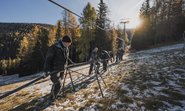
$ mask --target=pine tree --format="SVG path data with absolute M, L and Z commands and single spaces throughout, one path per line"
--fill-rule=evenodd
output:
M 150 32 L 152 28 L 151 27 L 151 22 L 150 15 L 151 9 L 149 3 L 150 5 L 149 1 L 151 0 L 146 0 L 142 5 L 141 9 L 140 10 L 140 18 L 141 18 L 143 22 L 142 22 L 141 26 L 136 29 L 135 34 L 132 41 L 132 48 L 136 49 L 136 50 L 148 47 L 148 46 L 152 45 L 152 41 L 154 41 L 150 38 L 152 38 L 152 36 Z
M 71 21 L 70 20 L 72 19 L 70 18 L 75 16 L 72 16 L 73 15 L 69 12 L 65 10 L 64 9 L 63 17 L 63 21 L 62 26 L 63 24 L 62 30 L 63 28 L 63 33 L 64 35 L 68 35 L 71 36 L 71 30 L 70 32 L 71 27 L 74 27 L 72 26 L 77 24 L 74 24 L 70 23 Z
M 185 10 L 183 6 L 184 5 L 184 1 L 182 0 L 155 0 L 155 1 L 150 0 L 146 0 L 143 4 L 140 11 L 140 16 L 143 22 L 141 26 L 137 29 L 136 30 L 133 40 L 132 46 L 137 49 L 137 48 L 140 49 L 150 47 L 151 45 L 162 44 L 167 42 L 171 42 L 180 40 L 182 37 L 183 32 L 185 29 L 185 19 L 184 10 Z M 151 2 L 152 4 L 150 7 Z
M 94 7 L 92 7 L 92 6 L 89 2 L 83 10 L 83 14 L 82 14 L 84 18 L 79 20 L 81 21 L 80 22 L 82 26 L 81 35 L 81 36 L 78 46 L 78 50 L 80 53 L 80 60 L 85 60 L 86 62 L 89 58 L 89 56 L 91 48 L 92 41 L 94 41 L 95 37 L 94 33 L 95 29 L 95 26 L 93 24 L 95 23 L 96 17 L 96 12 Z
M 104 50 L 109 50 L 111 49 L 111 45 L 109 44 L 108 44 L 110 40 L 110 37 L 108 35 L 106 30 L 108 29 L 109 19 L 108 21 L 107 15 L 108 9 L 107 5 L 102 1 L 104 0 L 100 0 L 99 6 L 98 8 L 98 12 L 96 22 L 96 24 L 98 27 L 96 27 L 96 31 L 95 35 L 96 33 L 94 44 L 96 44 L 96 45 L 100 50 L 101 52 L 102 48 Z M 98 28 L 99 26 L 101 28 Z M 105 30 L 102 30 L 103 29 Z

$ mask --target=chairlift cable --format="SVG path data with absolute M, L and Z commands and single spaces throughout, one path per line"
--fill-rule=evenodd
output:
M 65 10 L 66 10 L 80 18 L 82 19 L 85 18 L 81 16 L 74 12 L 63 6 L 52 0 L 47 0 L 58 6 L 64 9 Z M 106 31 L 106 30 L 95 24 L 96 27 L 104 31 Z

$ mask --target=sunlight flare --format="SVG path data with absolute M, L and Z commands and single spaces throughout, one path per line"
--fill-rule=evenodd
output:
M 130 19 L 130 21 L 128 25 L 128 28 L 134 28 L 138 27 L 141 23 L 141 21 L 139 17 L 135 17 L 135 18 Z

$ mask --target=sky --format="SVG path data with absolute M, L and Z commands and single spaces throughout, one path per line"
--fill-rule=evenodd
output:
M 47 0 L 1 0 L 0 3 L 0 22 L 17 23 L 43 23 L 55 25 L 57 21 L 57 20 L 62 19 L 62 17 L 63 9 L 53 4 Z M 130 23 L 127 24 L 127 27 L 130 28 L 135 27 L 139 22 L 139 17 L 138 19 L 139 11 L 139 10 L 144 0 L 104 0 L 108 7 L 109 12 L 108 13 L 108 17 L 111 21 L 111 23 L 117 26 L 119 24 L 120 26 L 124 24 L 120 24 L 121 20 L 124 19 L 129 19 Z M 74 12 L 80 15 L 81 15 L 84 8 L 87 4 L 89 2 L 97 9 L 99 1 L 100 0 L 53 0 L 60 4 L 64 6 Z

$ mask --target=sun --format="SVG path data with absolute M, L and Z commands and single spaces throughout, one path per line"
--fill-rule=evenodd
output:
M 130 19 L 127 27 L 130 28 L 134 28 L 138 27 L 141 23 L 141 19 L 140 21 L 139 17 L 135 17 L 135 18 Z

